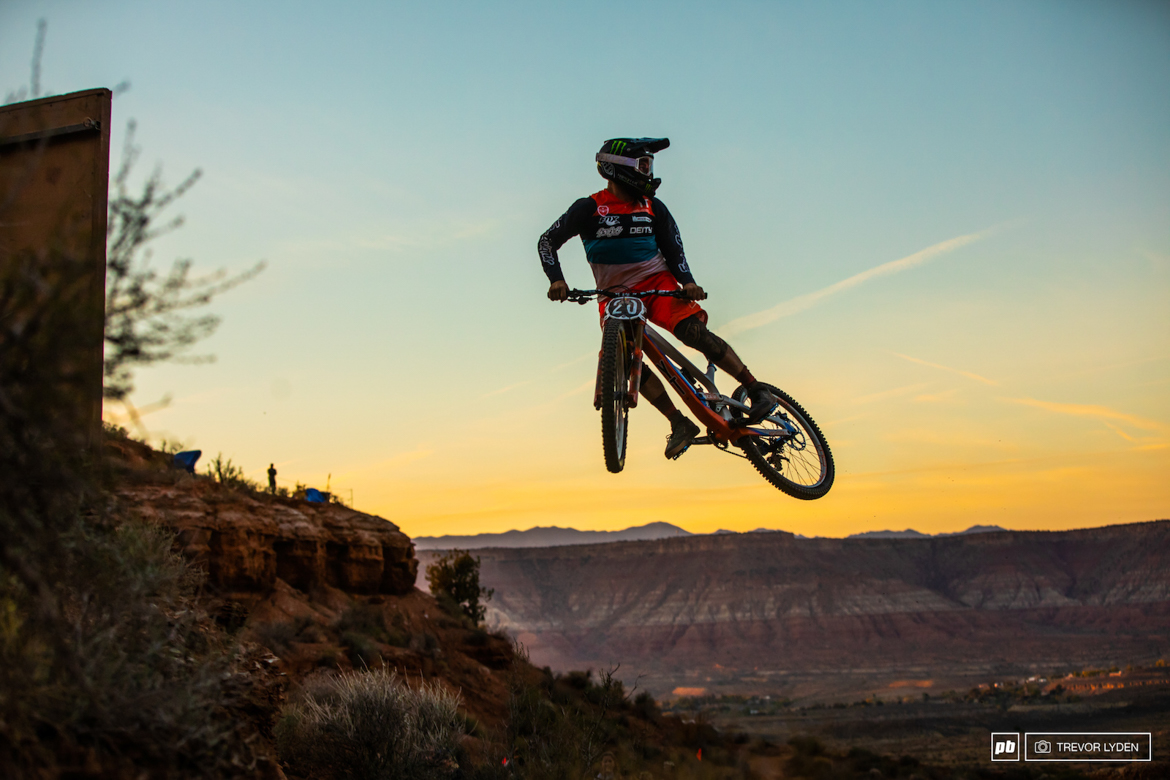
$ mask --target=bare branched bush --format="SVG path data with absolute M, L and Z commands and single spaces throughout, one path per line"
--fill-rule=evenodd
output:
M 513 677 L 509 699 L 506 740 L 511 754 L 511 776 L 525 780 L 581 780 L 592 775 L 593 768 L 602 755 L 620 743 L 623 729 L 619 725 L 623 712 L 633 709 L 622 683 L 616 676 L 617 667 L 602 671 L 595 682 L 591 672 L 570 672 L 566 675 L 554 676 L 546 666 L 542 681 L 535 684 L 518 675 Z M 518 644 L 514 650 L 518 658 L 528 661 L 526 649 Z
M 256 276 L 266 265 L 262 261 L 234 277 L 222 269 L 202 277 L 193 277 L 191 259 L 177 259 L 165 275 L 151 267 L 152 254 L 147 246 L 152 240 L 183 225 L 183 217 L 164 218 L 164 212 L 199 180 L 202 171 L 196 169 L 174 189 L 165 188 L 159 168 L 147 180 L 140 194 L 131 194 L 129 180 L 141 150 L 134 144 L 134 123 L 130 121 L 121 164 L 109 199 L 105 325 L 104 397 L 123 401 L 133 389 L 133 369 L 163 361 L 208 362 L 211 356 L 185 356 L 186 350 L 215 330 L 221 320 L 215 315 L 190 316 L 187 312 L 205 306 L 218 295 Z
M 455 758 L 459 737 L 463 735 L 465 720 L 458 711 L 458 697 L 437 686 L 407 687 L 394 672 L 379 668 L 319 680 L 306 687 L 301 700 L 287 706 L 277 727 L 277 745 L 282 760 L 297 774 L 318 778 L 353 778 L 359 780 L 428 780 L 451 777 L 458 768 Z

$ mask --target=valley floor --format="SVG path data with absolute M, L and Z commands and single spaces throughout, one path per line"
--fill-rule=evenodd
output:
M 991 732 L 1152 732 L 1154 764 L 1143 764 L 1139 776 L 1170 776 L 1170 684 L 1137 689 L 1110 691 L 1069 703 L 999 705 L 988 702 L 953 702 L 936 700 L 868 706 L 797 708 L 756 715 L 718 711 L 717 707 L 695 708 L 688 716 L 706 720 L 721 730 L 741 732 L 782 745 L 794 737 L 814 737 L 831 750 L 844 751 L 857 748 L 891 756 L 913 756 L 925 765 L 994 767 L 990 759 Z M 1120 770 L 1127 764 L 1074 764 L 1083 771 Z M 1051 765 L 1027 764 L 1037 770 Z

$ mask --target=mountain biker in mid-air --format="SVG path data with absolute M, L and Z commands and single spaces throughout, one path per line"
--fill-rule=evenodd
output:
M 682 289 L 688 300 L 658 296 L 647 300 L 648 320 L 672 332 L 682 343 L 703 353 L 709 360 L 739 381 L 747 389 L 751 407 L 746 424 L 756 424 L 775 408 L 777 399 L 747 368 L 732 348 L 706 327 L 708 315 L 696 302 L 708 297 L 690 273 L 678 227 L 664 204 L 654 196 L 662 180 L 653 176 L 653 154 L 670 146 L 667 138 L 619 138 L 606 141 L 595 158 L 600 175 L 609 181 L 607 188 L 575 202 L 540 238 L 537 249 L 550 284 L 548 299 L 564 302 L 570 293 L 556 251 L 573 236 L 580 234 L 598 289 L 622 288 L 637 291 Z M 700 432 L 699 427 L 676 408 L 662 383 L 651 371 L 642 371 L 640 393 L 671 422 L 665 457 L 677 458 Z M 599 302 L 604 316 L 604 299 Z

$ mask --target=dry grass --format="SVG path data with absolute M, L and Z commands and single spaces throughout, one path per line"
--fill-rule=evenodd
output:
M 288 705 L 277 728 L 277 745 L 282 759 L 294 774 L 315 778 L 359 778 L 365 780 L 435 780 L 452 777 L 458 768 L 455 758 L 465 721 L 457 709 L 458 697 L 437 686 L 408 687 L 393 671 L 380 668 L 320 679 L 304 689 L 301 700 Z

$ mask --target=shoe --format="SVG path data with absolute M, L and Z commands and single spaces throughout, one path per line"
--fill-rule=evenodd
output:
M 772 412 L 778 404 L 778 400 L 762 382 L 757 381 L 747 387 L 751 410 L 743 424 L 747 425 L 754 425 L 760 422 Z
M 700 428 L 688 418 L 682 417 L 681 421 L 672 423 L 672 432 L 667 438 L 667 444 L 664 456 L 669 459 L 677 458 L 685 451 L 700 432 Z

